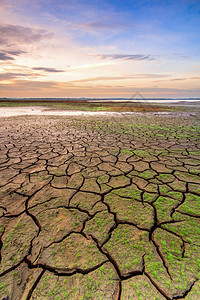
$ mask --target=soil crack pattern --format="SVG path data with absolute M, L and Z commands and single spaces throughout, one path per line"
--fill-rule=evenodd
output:
M 200 115 L 184 114 L 177 117 L 146 113 L 113 117 L 108 115 L 102 116 L 58 116 L 24 116 L 0 119 L 0 192 L 1 196 L 0 211 L 0 299 L 18 300 L 25 299 L 101 299 L 126 300 L 130 299 L 147 300 L 200 299 L 200 165 Z

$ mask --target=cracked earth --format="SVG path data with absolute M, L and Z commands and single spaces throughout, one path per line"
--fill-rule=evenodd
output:
M 171 116 L 147 114 L 116 118 L 100 117 L 67 117 L 20 117 L 0 119 L 0 193 L 1 197 L 0 208 L 0 299 L 123 299 L 157 300 L 168 299 L 182 299 L 191 300 L 200 298 L 200 239 L 200 128 L 198 115 L 189 115 Z

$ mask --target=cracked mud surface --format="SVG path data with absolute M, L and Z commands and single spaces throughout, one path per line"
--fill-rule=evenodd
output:
M 0 119 L 1 156 L 0 161 L 0 298 L 16 299 L 141 299 L 184 299 L 188 300 L 200 298 L 200 240 L 200 130 L 199 117 L 187 115 L 176 117 L 147 115 L 141 116 L 124 116 L 117 118 L 98 117 L 94 118 L 25 117 Z

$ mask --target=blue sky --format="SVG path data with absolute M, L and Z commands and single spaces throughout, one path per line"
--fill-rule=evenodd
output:
M 38 97 L 108 97 L 128 97 L 136 91 L 140 91 L 146 97 L 200 97 L 200 34 L 198 28 L 200 24 L 200 1 L 194 0 L 175 0 L 110 1 L 89 1 L 37 0 L 33 1 L 25 0 L 0 0 L 0 97 L 16 96 L 27 97 L 31 95 Z

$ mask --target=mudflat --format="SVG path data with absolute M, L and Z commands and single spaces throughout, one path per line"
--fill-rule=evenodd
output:
M 165 299 L 199 299 L 200 295 L 200 164 L 200 113 L 176 112 L 171 114 L 155 114 L 151 113 L 111 115 L 51 116 L 20 116 L 0 119 L 0 197 L 0 298 L 17 299 L 120 299 L 160 300 Z

